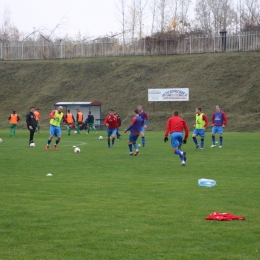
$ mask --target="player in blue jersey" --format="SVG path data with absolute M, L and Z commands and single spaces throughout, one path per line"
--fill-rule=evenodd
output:
M 147 128 L 149 121 L 148 115 L 143 109 L 141 105 L 140 106 L 139 104 L 137 108 L 139 112 L 139 116 L 142 118 L 141 131 L 140 130 L 142 137 L 142 145 L 144 148 L 146 141 L 145 143 L 145 138 L 144 133 L 146 128 Z
M 124 133 L 126 133 L 128 131 L 132 132 L 129 134 L 128 141 L 128 145 L 130 153 L 129 155 L 132 155 L 137 156 L 139 152 L 138 147 L 138 146 L 136 143 L 137 140 L 139 136 L 141 129 L 142 119 L 139 115 L 139 113 L 138 109 L 134 109 L 133 114 L 134 112 L 134 116 L 133 118 L 130 126 L 126 129 L 125 129 Z M 136 150 L 134 154 L 133 154 L 132 150 L 132 146 L 134 146 L 135 150 Z
M 216 147 L 215 136 L 215 134 L 219 134 L 219 148 L 222 148 L 223 140 L 223 128 L 226 126 L 227 122 L 227 117 L 225 113 L 226 112 L 221 111 L 219 105 L 216 105 L 216 112 L 213 113 L 212 118 L 212 143 L 211 148 Z

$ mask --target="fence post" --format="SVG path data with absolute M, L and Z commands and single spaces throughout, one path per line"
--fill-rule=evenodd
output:
M 216 50 L 216 45 L 215 47 L 216 43 L 215 35 L 214 33 L 213 44 L 213 49 L 214 47 L 213 51 L 215 54 Z
M 95 39 L 93 42 L 93 55 L 95 58 Z
M 190 36 L 190 54 L 192 54 L 192 36 Z
M 62 60 L 62 39 L 60 42 L 60 57 Z
M 22 55 L 21 59 L 23 60 L 23 41 L 22 44 Z
M 42 53 L 42 59 L 44 56 L 44 42 L 43 40 L 43 44 L 42 48 L 43 46 Z
M 241 51 L 241 32 L 239 32 L 238 39 L 238 51 Z
M 144 38 L 144 56 L 146 55 L 146 51 L 145 40 L 145 36 Z
M 81 55 L 83 59 L 83 42 L 82 40 L 81 49 Z
M 165 51 L 166 49 L 166 56 L 168 54 L 167 45 L 167 38 L 165 41 L 165 47 L 166 45 Z
M 3 60 L 3 47 L 1 42 L 1 60 Z

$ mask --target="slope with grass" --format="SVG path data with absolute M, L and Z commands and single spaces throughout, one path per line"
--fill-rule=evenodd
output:
M 124 57 L 117 57 L 59 60 L 0 62 L 0 101 L 1 105 L 0 118 L 0 128 L 8 127 L 7 117 L 12 110 L 16 110 L 21 117 L 20 128 L 25 127 L 24 118 L 29 106 L 34 105 L 41 108 L 43 125 L 48 125 L 48 115 L 54 103 L 61 101 L 91 101 L 98 100 L 103 103 L 102 111 L 104 117 L 110 108 L 115 108 L 122 117 L 124 126 L 129 123 L 132 109 L 141 103 L 150 116 L 150 130 L 163 130 L 166 120 L 172 113 L 176 109 L 180 111 L 182 116 L 192 125 L 194 118 L 195 107 L 200 106 L 209 117 L 215 109 L 215 105 L 219 104 L 227 113 L 229 120 L 228 131 L 253 131 L 258 129 L 260 118 L 260 53 L 256 52 L 248 53 L 234 53 L 174 56 Z M 185 103 L 179 102 L 148 102 L 148 88 L 185 88 L 190 88 L 190 101 Z

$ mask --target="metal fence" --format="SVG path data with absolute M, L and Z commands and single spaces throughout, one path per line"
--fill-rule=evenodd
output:
M 184 54 L 227 52 L 244 51 L 253 51 L 260 50 L 260 32 L 248 32 L 238 35 L 233 35 L 209 37 L 197 37 L 191 36 L 187 38 L 170 40 L 171 39 L 154 39 L 148 37 L 144 39 L 123 42 L 122 39 L 109 38 L 107 39 L 101 39 L 86 43 L 87 42 L 61 41 L 58 43 L 43 41 L 29 41 L 21 43 L 16 42 L 6 43 L 0 43 L 0 60 L 27 60 L 77 58 L 114 56 L 155 55 L 165 55 Z

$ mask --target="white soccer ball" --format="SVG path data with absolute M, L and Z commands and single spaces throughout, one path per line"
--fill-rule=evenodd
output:
M 103 140 L 103 136 L 99 136 L 99 140 Z
M 80 153 L 80 148 L 76 147 L 75 149 L 74 147 L 74 152 L 76 153 Z
M 77 134 L 77 131 L 74 131 L 75 134 Z
M 35 143 L 30 143 L 30 147 L 35 147 L 36 146 Z
M 2 142 L 3 141 L 0 137 L 0 142 Z

